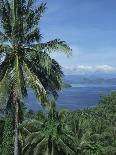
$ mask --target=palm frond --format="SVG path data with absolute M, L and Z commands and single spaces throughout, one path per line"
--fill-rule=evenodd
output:
M 37 26 L 40 19 L 41 18 L 43 13 L 44 13 L 46 8 L 46 4 L 43 3 L 41 4 L 37 7 L 38 8 L 34 10 L 32 9 L 28 10 L 28 15 L 26 19 L 25 28 L 25 32 L 29 32 L 30 29 L 34 29 L 32 28 L 35 27 L 36 24 Z
M 25 135 L 25 134 L 28 135 L 32 133 L 24 126 L 23 127 L 23 123 L 19 125 L 19 129 L 22 134 Z
M 28 45 L 30 42 L 30 44 L 34 42 L 39 42 L 41 40 L 41 36 L 40 32 L 38 28 L 35 28 L 35 29 L 31 31 L 31 32 L 26 35 L 25 36 L 25 40 Z
M 31 70 L 31 68 L 29 68 L 27 63 L 25 61 L 24 64 L 25 71 L 27 75 L 28 79 L 27 79 L 29 82 L 33 90 L 35 91 L 36 95 L 36 96 L 43 106 L 49 106 L 49 101 L 47 95 L 47 93 L 43 86 L 41 82 L 37 77 Z
M 75 152 L 67 145 L 62 141 L 63 140 L 59 138 L 58 141 L 58 145 L 60 145 L 60 146 L 65 153 L 71 155 L 75 155 Z
M 27 10 L 32 7 L 33 3 L 34 5 L 35 0 L 28 0 L 27 6 Z
M 20 72 L 19 63 L 19 59 L 18 55 L 16 55 L 14 65 L 14 67 L 12 71 L 12 82 L 14 86 L 13 85 L 14 89 L 13 87 L 15 93 L 17 97 L 22 98 L 21 84 Z
M 10 39 L 5 35 L 7 34 L 4 34 L 1 30 L 0 33 L 0 43 L 2 43 L 8 41 Z
M 71 55 L 71 49 L 66 43 L 66 42 L 59 40 L 61 39 L 56 39 L 51 41 L 50 41 L 46 43 L 42 43 L 38 45 L 37 43 L 37 45 L 33 45 L 34 48 L 38 50 L 42 50 L 47 51 L 50 53 L 54 51 L 66 53 L 64 54 L 68 54 L 66 55 L 69 56 Z
M 2 80 L 5 75 L 5 74 L 7 70 L 7 68 L 9 64 L 9 57 L 7 55 L 4 61 L 2 60 L 2 63 L 0 63 L 0 82 Z M 3 57 L 1 58 L 3 59 Z
M 12 49 L 9 45 L 4 43 L 5 44 L 0 44 L 0 53 L 5 53 L 3 54 L 8 53 L 8 54 L 12 53 Z
M 52 96 L 57 97 L 57 91 L 61 90 L 63 83 L 63 74 L 61 66 L 53 59 L 46 53 L 44 52 L 39 51 L 41 52 L 39 52 L 35 50 L 31 49 L 30 52 L 31 52 L 31 56 L 27 62 L 31 69 L 36 75 L 40 80 L 42 83 L 42 84 L 49 94 L 54 95 Z
M 19 62 L 19 71 L 20 77 L 19 75 L 20 79 L 21 91 L 23 97 L 26 97 L 28 95 L 27 92 L 26 78 L 24 73 L 23 70 L 22 64 L 23 63 Z
M 25 141 L 27 144 L 31 143 L 29 144 L 38 143 L 34 141 L 41 141 L 43 138 L 43 136 L 41 132 L 33 132 L 32 134 L 31 132 L 25 140 Z
M 9 71 L 7 68 L 7 71 L 6 71 L 4 76 L 0 82 L 0 105 L 2 108 L 3 104 L 5 108 L 9 95 L 9 91 L 11 90 L 10 79 L 9 75 Z
M 21 127 L 24 127 L 28 129 L 32 129 L 28 131 L 32 132 L 33 131 L 34 132 L 35 130 L 35 132 L 39 130 L 43 124 L 43 123 L 37 120 L 33 119 L 29 120 L 31 119 L 24 121 L 23 122 L 21 125 Z
M 25 144 L 27 145 L 23 147 L 22 151 L 24 155 L 29 155 L 31 151 L 32 154 L 34 148 L 36 147 L 36 144 L 32 145 L 28 144 Z
M 10 5 L 8 1 L 9 0 L 2 1 L 4 0 L 1 0 L 2 10 L 1 11 L 1 15 L 2 19 L 1 20 L 2 26 L 5 32 L 10 39 L 12 31 L 12 26 L 11 11 Z
M 42 140 L 42 141 L 38 143 L 34 150 L 34 155 L 38 155 L 41 151 L 42 148 L 46 145 L 47 141 L 47 139 L 45 138 L 43 139 Z

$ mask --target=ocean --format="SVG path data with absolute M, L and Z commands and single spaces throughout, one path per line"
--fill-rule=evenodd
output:
M 57 108 L 58 109 L 65 108 L 70 110 L 73 111 L 77 109 L 89 108 L 94 107 L 100 102 L 100 96 L 103 95 L 107 95 L 111 93 L 112 91 L 116 91 L 116 85 L 84 85 L 76 84 L 72 84 L 71 83 L 72 87 L 66 88 L 59 93 L 59 96 L 56 102 Z M 29 93 L 28 98 L 25 99 L 26 105 L 27 105 L 29 109 L 31 109 L 35 111 L 41 110 L 42 109 L 41 106 L 36 99 L 35 95 L 34 94 L 31 89 L 29 89 Z

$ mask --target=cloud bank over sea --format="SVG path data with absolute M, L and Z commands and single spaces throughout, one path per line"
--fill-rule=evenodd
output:
M 80 74 L 99 74 L 97 73 L 102 74 L 116 74 L 116 67 L 115 66 L 105 65 L 76 65 L 78 66 L 74 65 L 70 66 L 72 65 L 65 67 L 64 66 L 63 70 L 65 74 L 71 74 L 69 75 L 73 74 L 71 75 Z

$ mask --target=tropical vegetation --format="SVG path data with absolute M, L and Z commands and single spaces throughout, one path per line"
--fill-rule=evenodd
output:
M 56 51 L 65 52 L 63 53 L 69 54 L 71 50 L 69 46 L 65 42 L 58 39 L 55 39 L 46 43 L 42 43 L 41 40 L 42 37 L 40 32 L 39 23 L 42 16 L 46 9 L 46 4 L 42 3 L 38 5 L 38 3 L 33 0 L 1 0 L 0 3 L 0 26 L 1 24 L 0 33 L 0 104 L 2 108 L 6 107 L 9 97 L 11 101 L 10 105 L 14 108 L 15 134 L 14 146 L 14 151 L 15 155 L 17 155 L 19 151 L 18 148 L 18 131 L 20 104 L 21 100 L 28 94 L 27 88 L 31 87 L 35 93 L 38 99 L 44 107 L 49 107 L 50 103 L 50 99 L 57 96 L 57 91 L 61 89 L 62 83 L 62 78 L 63 74 L 60 66 L 55 60 L 50 57 L 50 53 Z
M 112 92 L 112 94 L 108 96 L 103 96 L 100 102 L 97 107 L 83 110 L 78 110 L 71 112 L 65 109 L 59 111 L 51 110 L 48 114 L 44 111 L 34 112 L 27 109 L 24 110 L 24 118 L 23 122 L 19 126 L 19 134 L 20 154 L 23 155 L 80 155 L 115 155 L 116 153 L 116 96 L 116 92 Z M 1 138 L 0 140 L 1 152 L 3 148 L 2 145 L 3 145 L 7 135 L 8 135 L 7 139 L 10 140 L 5 147 L 9 146 L 9 143 L 12 147 L 12 139 L 10 135 L 12 134 L 12 127 L 6 127 L 10 130 L 4 130 L 6 119 L 8 123 L 9 121 L 7 115 L 0 118 L 0 132 Z M 11 146 L 10 148 L 13 155 L 13 150 Z M 8 155 L 7 153 L 3 155 Z
M 112 93 L 110 96 L 102 97 L 100 104 L 96 107 L 91 109 L 79 110 L 72 112 L 64 109 L 57 111 L 56 109 L 55 100 L 58 96 L 58 92 L 64 87 L 63 80 L 63 74 L 61 66 L 59 65 L 57 61 L 50 57 L 51 52 L 62 52 L 68 55 L 71 55 L 71 48 L 63 41 L 56 39 L 43 43 L 39 25 L 41 18 L 46 9 L 46 4 L 35 2 L 35 0 L 0 0 L 0 154 L 3 155 L 72 155 L 112 155 L 116 154 L 116 130 L 115 126 L 116 118 L 116 93 Z M 44 110 L 41 112 L 34 112 L 25 108 L 24 99 L 28 94 L 28 90 L 30 88 L 34 91 L 38 100 L 41 104 Z

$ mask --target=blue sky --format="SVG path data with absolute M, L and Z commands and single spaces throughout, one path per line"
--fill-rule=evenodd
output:
M 73 51 L 73 54 L 71 58 L 67 59 L 66 56 L 58 54 L 53 54 L 53 58 L 54 58 L 65 68 L 73 69 L 77 70 L 81 68 L 94 70 L 103 69 L 103 71 L 112 71 L 110 72 L 116 71 L 115 66 L 116 68 L 116 0 L 57 0 L 42 0 L 42 2 L 47 2 L 47 6 L 48 8 L 41 21 L 40 25 L 41 31 L 43 35 L 43 41 L 51 40 L 55 38 L 59 38 L 66 41 L 69 44 Z

